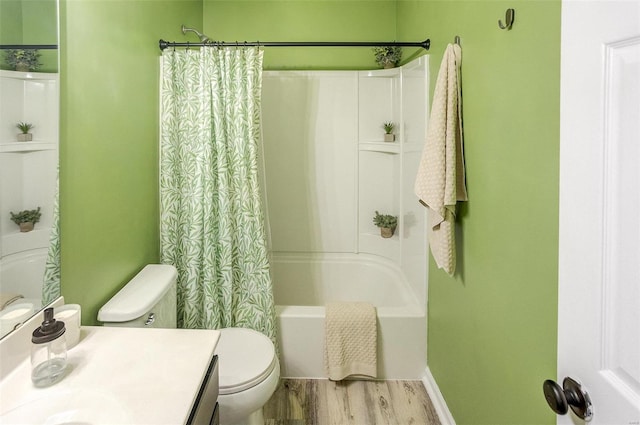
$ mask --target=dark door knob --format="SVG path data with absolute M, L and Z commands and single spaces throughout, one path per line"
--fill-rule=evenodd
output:
M 563 415 L 567 413 L 570 407 L 573 412 L 580 418 L 588 422 L 593 418 L 593 407 L 589 396 L 579 383 L 571 378 L 564 378 L 562 387 L 553 380 L 546 380 L 543 384 L 543 390 L 546 401 L 552 410 L 558 414 Z

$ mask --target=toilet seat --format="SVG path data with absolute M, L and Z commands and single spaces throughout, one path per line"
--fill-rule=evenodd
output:
M 270 339 L 264 335 L 254 330 L 243 328 L 227 328 L 219 330 L 221 334 L 215 352 L 219 357 L 219 391 L 221 395 L 237 393 L 253 387 L 265 380 L 273 371 L 277 362 L 274 346 Z

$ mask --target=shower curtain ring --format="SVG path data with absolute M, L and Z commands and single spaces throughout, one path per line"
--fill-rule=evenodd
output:
M 190 43 L 191 42 L 187 41 L 187 50 L 190 50 Z

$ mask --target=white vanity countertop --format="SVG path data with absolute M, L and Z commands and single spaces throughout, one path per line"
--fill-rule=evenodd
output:
M 113 327 L 82 327 L 80 343 L 68 351 L 66 375 L 61 381 L 47 388 L 35 388 L 30 379 L 31 367 L 29 357 L 0 382 L 0 417 L 23 406 L 33 412 L 33 416 L 22 421 L 3 422 L 0 418 L 0 423 L 34 423 L 54 413 L 58 416 L 67 413 L 66 422 L 90 417 L 93 424 L 185 424 L 221 333 L 214 330 L 152 329 Z M 34 400 L 46 401 L 45 412 L 38 412 L 38 405 Z M 60 418 L 46 423 L 62 423 Z M 53 411 L 51 404 L 57 405 Z

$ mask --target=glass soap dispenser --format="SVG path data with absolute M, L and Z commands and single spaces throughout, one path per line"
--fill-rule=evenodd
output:
M 67 352 L 65 336 L 65 324 L 61 321 L 55 321 L 53 308 L 48 308 L 44 310 L 44 320 L 41 326 L 33 331 L 32 337 L 31 360 L 31 375 L 32 381 L 36 387 L 43 387 L 54 384 L 63 377 L 67 363 Z

